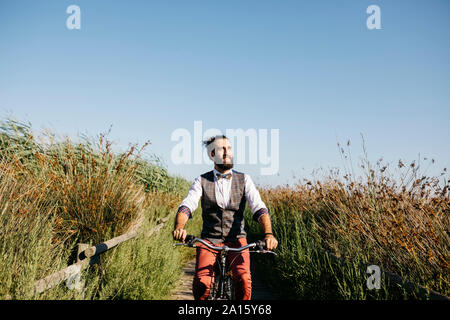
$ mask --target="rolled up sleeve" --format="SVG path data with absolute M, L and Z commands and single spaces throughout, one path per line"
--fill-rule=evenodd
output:
M 245 173 L 245 195 L 250 209 L 253 215 L 253 220 L 258 221 L 261 217 L 261 216 L 265 214 L 269 214 L 268 210 L 265 204 L 261 199 L 260 194 L 250 176 Z
M 192 214 L 198 207 L 198 203 L 200 199 L 202 194 L 201 177 L 197 177 L 194 181 L 189 190 L 187 195 L 178 208 L 178 212 L 184 212 L 190 217 L 188 218 L 192 218 Z

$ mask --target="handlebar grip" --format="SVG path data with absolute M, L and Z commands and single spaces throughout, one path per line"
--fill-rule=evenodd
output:
M 195 236 L 191 235 L 187 235 L 185 239 L 185 242 L 189 242 L 188 243 L 193 241 L 195 238 Z
M 255 242 L 256 244 L 256 249 L 259 250 L 265 250 L 266 248 L 266 244 L 264 240 L 259 240 Z

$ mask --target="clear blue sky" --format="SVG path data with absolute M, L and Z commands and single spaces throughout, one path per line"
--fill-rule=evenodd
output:
M 203 121 L 203 128 L 280 129 L 280 172 L 274 176 L 259 176 L 260 165 L 239 166 L 235 169 L 249 173 L 258 184 L 281 184 L 295 181 L 291 177 L 307 177 L 313 169 L 343 167 L 336 143 L 350 140 L 354 165 L 362 154 L 360 133 L 364 135 L 369 158 L 374 161 L 382 157 L 388 162 L 417 160 L 418 154 L 437 160 L 427 173 L 437 174 L 450 165 L 450 2 L 446 0 L 416 1 L 343 0 L 317 1 L 259 0 L 103 1 L 99 0 L 41 1 L 1 0 L 0 5 L 0 109 L 2 117 L 12 114 L 18 119 L 30 121 L 35 129 L 49 128 L 58 133 L 74 136 L 81 132 L 95 135 L 112 127 L 110 138 L 123 150 L 129 143 L 151 141 L 148 151 L 163 158 L 169 171 L 191 179 L 209 169 L 210 165 L 173 165 L 169 154 L 176 143 L 169 139 L 176 128 L 185 128 L 192 132 L 195 119 Z M 81 8 L 81 30 L 66 29 L 67 8 L 72 3 Z M 381 30 L 368 30 L 366 8 L 374 3 L 381 8 Z

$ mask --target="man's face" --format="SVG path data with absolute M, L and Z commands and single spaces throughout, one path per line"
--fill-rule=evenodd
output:
M 224 169 L 231 169 L 233 166 L 233 159 L 232 148 L 230 143 L 228 139 L 222 138 L 221 139 L 217 139 L 215 142 L 215 146 L 213 154 L 213 157 L 214 163 L 221 167 L 223 166 Z

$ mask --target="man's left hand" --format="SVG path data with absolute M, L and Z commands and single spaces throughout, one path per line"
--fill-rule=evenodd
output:
M 276 249 L 278 242 L 276 238 L 272 235 L 266 235 L 265 240 L 267 250 L 273 251 L 272 250 Z

